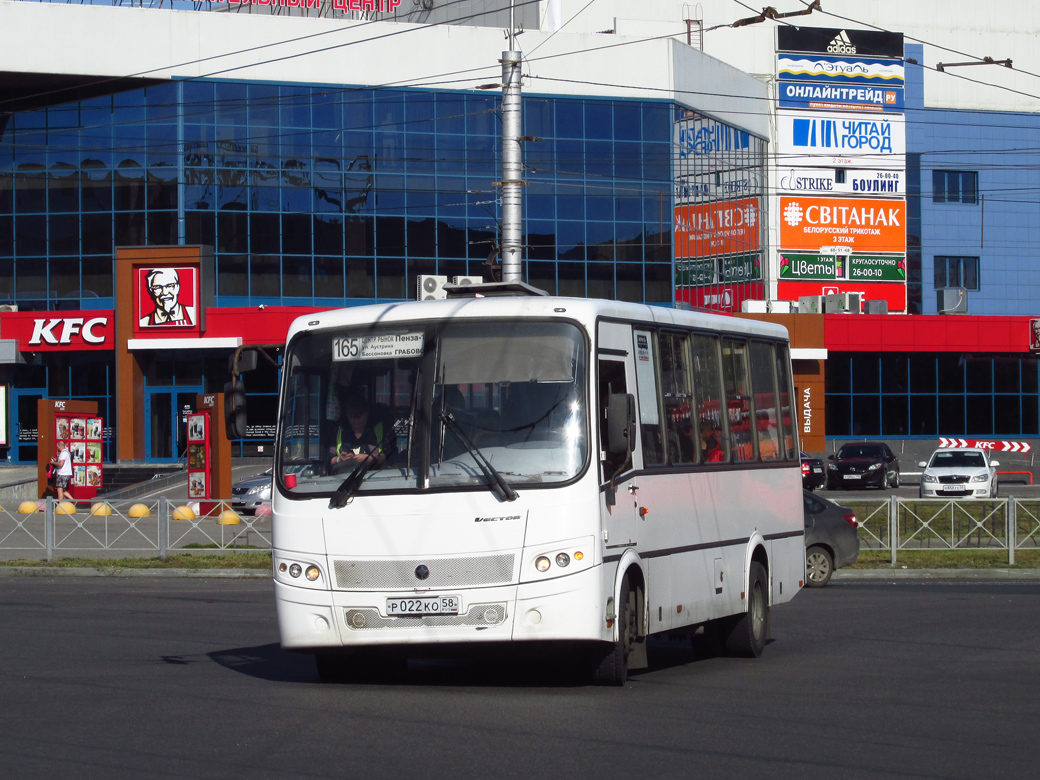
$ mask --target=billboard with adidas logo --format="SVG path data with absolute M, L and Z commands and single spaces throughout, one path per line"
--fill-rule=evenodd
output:
M 878 57 L 903 58 L 903 35 L 899 33 L 863 30 L 805 27 L 782 26 L 777 28 L 778 51 L 847 55 L 855 55 L 859 57 Z

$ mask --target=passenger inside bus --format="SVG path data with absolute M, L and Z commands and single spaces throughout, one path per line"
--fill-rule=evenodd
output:
M 351 470 L 357 465 L 374 458 L 376 462 L 373 467 L 382 467 L 386 457 L 380 446 L 388 430 L 386 422 L 381 419 L 370 420 L 370 406 L 363 394 L 358 391 L 347 391 L 347 395 L 341 405 L 343 413 L 333 446 L 330 450 L 330 465 L 334 473 Z
M 702 462 L 721 462 L 725 461 L 725 454 L 721 446 L 717 436 L 717 432 L 713 421 L 706 417 L 701 419 L 699 424 L 701 441 L 702 457 Z

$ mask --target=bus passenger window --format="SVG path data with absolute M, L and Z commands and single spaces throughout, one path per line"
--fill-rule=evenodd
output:
M 792 395 L 789 351 L 786 344 L 778 344 L 775 349 L 778 385 L 780 397 L 781 420 L 782 430 L 781 437 L 783 442 L 784 456 L 786 460 L 795 460 L 797 431 L 798 411 L 792 408 L 792 400 L 796 397 Z
M 661 384 L 665 410 L 665 422 L 667 427 L 668 461 L 673 464 L 696 463 L 698 447 L 695 448 L 692 405 L 693 401 L 687 337 L 682 335 L 665 333 L 660 336 Z
M 760 458 L 764 461 L 781 460 L 784 456 L 780 446 L 779 419 L 774 371 L 773 349 L 771 345 L 761 342 L 752 342 L 750 347 L 752 386 Z
M 748 375 L 748 362 L 747 345 L 743 342 L 727 339 L 722 341 L 722 363 L 730 441 L 735 462 L 755 460 L 755 430 L 751 420 L 751 402 Z
M 644 465 L 660 465 L 665 463 L 664 448 L 662 444 L 662 428 L 658 397 L 658 389 L 655 362 L 654 341 L 652 332 L 643 330 L 635 330 L 636 379 L 638 387 L 638 409 L 643 461 Z
M 726 418 L 723 412 L 721 371 L 718 341 L 715 337 L 704 335 L 694 335 L 691 339 L 692 371 L 698 428 L 697 439 L 700 443 L 699 462 L 730 462 L 730 453 Z
M 598 398 L 597 412 L 599 421 L 600 444 L 602 467 L 602 477 L 604 481 L 609 480 L 614 473 L 623 465 L 626 457 L 625 453 L 610 453 L 608 447 L 607 409 L 610 395 L 627 393 L 624 362 L 615 360 L 599 360 L 599 376 L 597 392 Z

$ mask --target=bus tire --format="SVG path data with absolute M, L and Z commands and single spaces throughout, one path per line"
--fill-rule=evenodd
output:
M 618 627 L 618 641 L 611 643 L 605 655 L 600 651 L 593 673 L 594 684 L 608 686 L 622 686 L 627 682 L 628 666 L 628 658 L 635 640 L 638 628 L 637 621 L 636 592 L 631 589 L 628 576 L 626 574 L 622 581 L 617 615 Z
M 768 636 L 769 622 L 769 609 L 766 571 L 759 561 L 752 561 L 750 568 L 747 596 L 748 608 L 746 612 L 730 618 L 725 644 L 728 654 L 743 657 L 759 657 L 763 650 Z

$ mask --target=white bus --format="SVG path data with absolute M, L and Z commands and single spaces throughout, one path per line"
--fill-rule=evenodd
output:
M 273 510 L 274 575 L 280 638 L 285 649 L 314 653 L 322 680 L 357 674 L 437 645 L 555 643 L 583 651 L 595 681 L 620 686 L 631 669 L 645 668 L 647 636 L 711 630 L 733 654 L 759 656 L 768 637 L 770 606 L 792 599 L 804 582 L 803 516 L 797 435 L 789 407 L 793 395 L 787 332 L 775 324 L 620 302 L 540 296 L 469 296 L 444 300 L 365 306 L 300 317 L 290 328 L 284 359 Z M 358 440 L 357 421 L 364 416 L 366 430 Z

